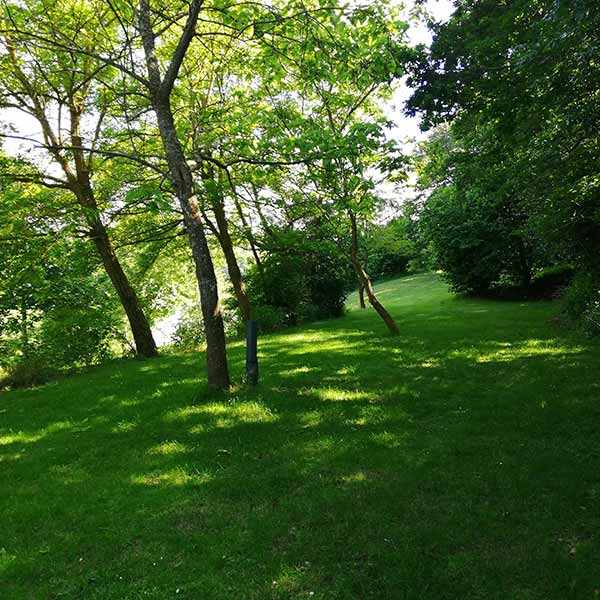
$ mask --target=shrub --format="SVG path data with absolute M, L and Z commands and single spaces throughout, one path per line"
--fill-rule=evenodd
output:
M 497 293 L 508 289 L 511 293 L 529 288 L 533 271 L 549 262 L 545 245 L 529 224 L 527 215 L 509 201 L 503 202 L 474 194 L 460 193 L 453 185 L 436 189 L 430 196 L 421 214 L 419 225 L 424 239 L 430 242 L 439 264 L 454 291 L 475 294 Z
M 261 332 L 270 332 L 278 330 L 285 326 L 285 315 L 282 308 L 265 305 L 259 305 L 254 307 L 253 308 L 253 318 L 257 321 Z
M 29 387 L 46 383 L 57 375 L 57 371 L 51 368 L 43 356 L 32 356 L 23 358 L 18 362 L 7 368 L 7 375 L 0 382 L 0 388 L 5 387 L 10 388 L 25 387 Z
M 581 331 L 588 335 L 596 335 L 600 334 L 600 278 L 589 273 L 578 273 L 573 280 L 567 289 L 563 297 L 561 315 L 566 324 L 571 327 Z
M 246 288 L 252 304 L 254 315 L 262 331 L 269 331 L 306 322 L 343 315 L 345 301 L 350 284 L 355 282 L 346 255 L 333 240 L 327 239 L 322 229 L 309 229 L 280 232 L 263 258 L 260 269 L 253 265 L 245 275 Z M 234 297 L 232 293 L 226 307 L 236 305 Z M 238 332 L 243 333 L 244 324 L 238 319 Z
M 120 324 L 115 314 L 105 310 L 103 306 L 99 307 L 71 307 L 61 306 L 49 310 L 45 315 L 39 326 L 38 337 L 35 351 L 40 360 L 44 360 L 53 370 L 61 370 L 73 367 L 88 366 L 102 362 L 112 355 L 110 343 Z

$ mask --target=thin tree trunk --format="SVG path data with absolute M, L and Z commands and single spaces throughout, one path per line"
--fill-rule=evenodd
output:
M 247 221 L 241 205 L 237 196 L 237 192 L 233 189 L 233 196 L 234 204 L 242 225 L 245 237 L 248 241 L 258 269 L 261 274 L 263 271 L 262 263 L 257 248 L 256 240 L 253 233 L 250 225 Z
M 243 319 L 247 321 L 251 320 L 252 315 L 251 304 L 245 289 L 243 278 L 235 255 L 233 242 L 230 236 L 227 219 L 223 203 L 223 198 L 220 192 L 212 193 L 210 184 L 207 188 L 207 193 L 211 207 L 215 216 L 218 232 L 217 237 L 226 260 L 229 275 Z M 206 171 L 203 167 L 201 171 L 202 177 L 205 181 L 214 181 L 214 177 L 208 166 Z
M 29 354 L 29 336 L 27 320 L 27 309 L 24 299 L 21 304 L 20 311 L 20 318 L 21 340 L 21 350 L 24 357 L 27 357 Z
M 366 307 L 364 295 L 365 289 L 363 285 L 359 279 L 358 283 L 358 287 L 359 303 L 361 309 L 365 309 Z
M 391 335 L 395 336 L 399 334 L 398 326 L 394 320 L 377 298 L 374 292 L 370 278 L 363 268 L 360 262 L 358 248 L 358 235 L 357 230 L 356 217 L 352 211 L 348 211 L 351 223 L 352 242 L 351 251 L 351 260 L 355 271 L 359 280 L 367 294 L 369 302 L 373 307 L 385 323 Z
M 216 276 L 203 225 L 200 209 L 194 191 L 193 178 L 176 131 L 170 101 L 170 94 L 189 44 L 193 36 L 199 13 L 202 4 L 201 0 L 191 0 L 188 17 L 179 41 L 173 53 L 171 61 L 162 79 L 158 60 L 155 49 L 155 35 L 152 29 L 149 0 L 139 0 L 140 29 L 148 74 L 148 87 L 157 119 L 159 130 L 169 169 L 171 180 L 181 207 L 188 236 L 200 292 L 200 298 L 206 337 L 206 354 L 208 386 L 217 389 L 228 389 L 230 384 L 227 360 L 224 327 L 218 295 Z

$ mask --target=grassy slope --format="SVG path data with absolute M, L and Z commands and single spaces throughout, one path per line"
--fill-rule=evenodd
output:
M 467 300 L 451 297 L 436 276 L 424 275 L 381 284 L 380 296 L 400 322 L 401 338 L 389 339 L 374 312 L 353 309 L 345 318 L 261 339 L 262 385 L 255 391 L 238 390 L 214 399 L 200 396 L 200 358 L 191 355 L 109 365 L 36 390 L 0 395 L 0 596 L 1 600 L 61 598 L 251 600 L 295 598 L 349 599 L 538 598 L 598 598 L 600 591 L 600 460 L 599 345 L 566 337 L 549 323 L 550 305 Z M 239 379 L 243 366 L 243 346 L 231 346 L 233 375 Z

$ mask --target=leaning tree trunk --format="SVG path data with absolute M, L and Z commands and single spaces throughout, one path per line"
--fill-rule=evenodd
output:
M 73 157 L 75 165 L 75 173 L 72 177 L 71 187 L 84 211 L 86 221 L 89 228 L 89 236 L 94 244 L 104 267 L 117 293 L 128 319 L 134 339 L 137 353 L 146 357 L 154 357 L 158 355 L 157 349 L 152 332 L 137 295 L 124 272 L 113 248 L 105 226 L 102 222 L 98 213 L 98 206 L 91 184 L 90 173 L 81 149 L 82 143 L 80 135 L 80 127 L 81 111 L 71 102 L 71 134 L 73 146 Z
M 156 101 L 155 106 L 160 132 L 171 175 L 183 214 L 195 266 L 196 276 L 199 284 L 200 298 L 206 337 L 206 355 L 209 386 L 219 389 L 228 389 L 230 384 L 227 361 L 224 328 L 218 293 L 216 276 L 202 221 L 200 210 L 194 192 L 192 175 L 187 163 L 179 140 L 176 133 L 169 100 L 165 102 Z
M 172 54 L 171 60 L 163 78 L 156 53 L 156 36 L 153 30 L 149 0 L 139 0 L 139 24 L 148 76 L 146 83 L 155 113 L 172 183 L 181 207 L 189 241 L 199 287 L 206 340 L 207 378 L 209 387 L 217 389 L 228 389 L 230 384 L 223 322 L 218 295 L 216 276 L 202 221 L 200 209 L 195 195 L 192 175 L 176 130 L 170 102 L 170 95 L 185 55 L 193 36 L 203 0 L 190 1 L 188 16 L 180 38 Z
M 154 357 L 158 354 L 155 342 L 149 325 L 136 293 L 123 270 L 110 241 L 105 227 L 98 217 L 92 218 L 87 217 L 90 228 L 90 237 L 100 255 L 104 268 L 110 279 L 117 293 L 128 319 L 134 339 L 137 353 L 146 357 Z
M 351 249 L 351 261 L 360 283 L 366 292 L 369 302 L 373 307 L 385 323 L 391 335 L 395 336 L 399 334 L 398 326 L 394 320 L 377 298 L 374 292 L 370 278 L 363 268 L 359 259 L 358 244 L 358 237 L 356 219 L 355 214 L 349 210 L 349 215 L 351 223 L 352 242 Z
M 8 54 L 16 74 L 31 102 L 31 114 L 38 120 L 50 153 L 63 170 L 67 181 L 65 187 L 75 194 L 78 204 L 82 207 L 85 220 L 90 230 L 90 235 L 102 260 L 103 265 L 118 295 L 128 319 L 135 342 L 137 353 L 147 357 L 157 356 L 157 350 L 150 327 L 136 295 L 115 254 L 106 230 L 98 215 L 98 208 L 91 183 L 90 168 L 91 162 L 85 161 L 81 135 L 81 120 L 90 81 L 74 88 L 71 96 L 67 98 L 70 114 L 70 126 L 72 163 L 61 150 L 61 133 L 56 134 L 46 113 L 46 103 L 40 99 L 37 91 L 19 65 L 14 44 L 8 39 Z

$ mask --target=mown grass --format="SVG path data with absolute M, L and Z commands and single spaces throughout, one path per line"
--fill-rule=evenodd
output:
M 111 364 L 35 390 L 10 392 L 0 396 L 0 596 L 4 600 L 63 598 L 249 600 L 301 598 L 330 599 L 591 599 L 600 597 L 600 346 L 568 335 L 553 326 L 551 304 L 480 301 L 450 296 L 436 275 L 422 275 L 384 283 L 377 291 L 398 320 L 402 335 L 392 340 L 372 310 L 360 311 L 352 298 L 347 317 L 266 337 L 260 341 L 261 385 L 255 390 L 238 389 L 212 398 L 203 391 L 201 358 L 192 355 Z M 243 345 L 230 346 L 233 377 L 240 381 L 243 368 Z

